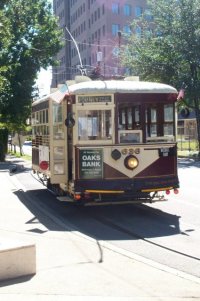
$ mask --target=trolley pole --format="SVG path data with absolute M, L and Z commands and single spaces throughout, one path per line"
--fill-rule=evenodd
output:
M 69 28 L 65 27 L 66 30 L 70 36 L 76 48 L 78 54 L 80 65 L 80 69 L 81 75 L 86 75 L 86 70 L 83 66 L 81 57 L 77 42 L 76 41 L 69 30 L 67 29 Z

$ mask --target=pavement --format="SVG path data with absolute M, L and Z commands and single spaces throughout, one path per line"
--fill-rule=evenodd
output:
M 28 243 L 36 245 L 36 274 L 12 279 L 4 280 L 0 282 L 0 300 L 3 301 L 66 301 L 70 300 L 75 301 L 83 301 L 87 300 L 101 301 L 128 301 L 132 300 L 137 301 L 161 301 L 200 300 L 200 279 L 177 271 L 153 262 L 137 255 L 115 247 L 108 243 L 101 241 L 97 241 L 89 237 L 82 235 L 77 231 L 61 230 L 53 216 L 45 216 L 46 220 L 45 225 L 26 207 L 20 196 L 19 192 L 23 189 L 15 174 L 9 175 L 9 165 L 15 163 L 21 172 L 25 172 L 26 168 L 30 167 L 30 162 L 26 161 L 22 162 L 18 159 L 11 157 L 7 157 L 6 163 L 0 163 L 0 243 L 6 240 L 15 241 Z

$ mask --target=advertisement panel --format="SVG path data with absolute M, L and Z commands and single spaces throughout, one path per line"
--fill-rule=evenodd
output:
M 79 152 L 79 178 L 82 179 L 94 179 L 103 178 L 103 150 L 101 149 L 96 149 L 80 149 Z

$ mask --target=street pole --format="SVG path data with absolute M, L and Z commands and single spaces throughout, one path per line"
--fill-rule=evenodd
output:
M 121 41 L 121 31 L 118 31 L 118 67 L 117 65 L 118 69 L 117 67 L 118 71 L 118 76 L 119 74 L 119 69 L 120 55 Z

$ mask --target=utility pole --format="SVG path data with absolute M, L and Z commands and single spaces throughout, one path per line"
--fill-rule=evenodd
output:
M 98 46 L 97 59 L 97 63 L 100 69 L 100 67 L 102 59 L 102 54 L 100 46 L 100 39 L 98 39 Z
M 118 76 L 119 74 L 119 70 L 120 56 L 121 41 L 121 31 L 118 31 L 118 67 L 117 65 L 118 72 Z

